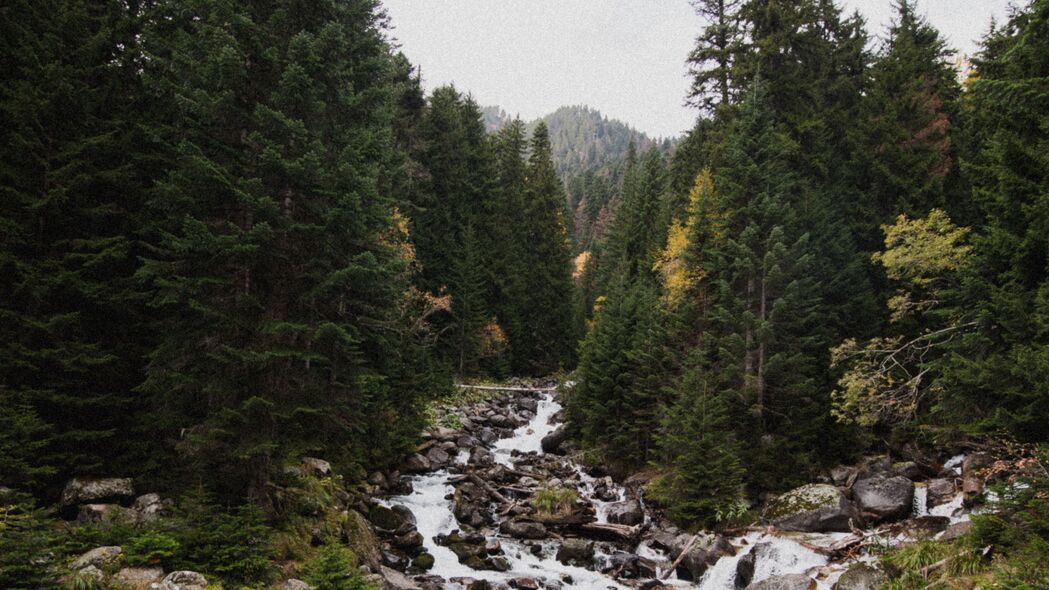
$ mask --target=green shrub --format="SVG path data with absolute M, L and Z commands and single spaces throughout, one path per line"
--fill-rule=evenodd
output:
M 131 565 L 159 565 L 168 570 L 181 547 L 179 541 L 169 534 L 153 530 L 147 530 L 129 540 L 123 547 L 124 551 L 123 555 L 126 562 Z
M 570 512 L 579 495 L 572 489 L 560 487 L 550 487 L 544 486 L 537 490 L 531 499 L 531 503 L 540 515 L 549 516 L 562 514 Z
M 317 555 L 305 564 L 302 575 L 304 581 L 312 585 L 318 590 L 374 590 L 373 586 L 367 583 L 357 570 L 356 559 L 352 552 L 347 548 L 337 545 L 325 545 L 318 551 Z
M 83 571 L 74 571 L 67 576 L 66 581 L 63 586 L 64 590 L 105 590 L 105 586 L 102 579 L 98 576 L 97 572 L 92 573 Z
M 256 506 L 249 504 L 230 509 L 210 504 L 206 498 L 189 501 L 176 533 L 176 539 L 182 547 L 174 562 L 176 568 L 193 570 L 218 577 L 230 586 L 255 584 L 268 581 L 272 573 L 271 558 L 272 554 L 268 528 L 265 523 L 261 510 Z
M 60 556 L 53 525 L 42 510 L 36 508 L 32 499 L 27 496 L 18 494 L 7 494 L 0 498 L 0 588 L 7 590 L 36 590 L 56 588 L 54 568 Z

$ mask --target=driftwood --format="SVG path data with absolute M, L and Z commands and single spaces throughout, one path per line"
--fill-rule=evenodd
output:
M 558 387 L 520 387 L 512 385 L 466 385 L 462 383 L 455 383 L 455 387 L 460 387 L 466 389 L 480 389 L 487 392 L 552 392 Z
M 606 539 L 628 543 L 633 543 L 637 541 L 641 533 L 641 526 L 636 526 L 620 525 L 616 524 L 592 522 L 571 527 L 578 532 L 580 536 L 591 538 Z
M 499 488 L 503 490 L 506 490 L 518 493 L 531 494 L 532 490 L 524 488 L 507 485 L 500 485 Z
M 474 474 L 469 474 L 468 479 L 473 483 L 484 489 L 501 503 L 508 504 L 512 503 L 512 501 L 502 494 L 492 486 Z
M 667 575 L 670 573 L 675 571 L 678 566 L 694 545 L 699 536 L 698 534 L 694 534 L 688 542 L 675 560 L 663 574 L 663 575 Z M 662 579 L 662 576 L 657 576 L 657 579 Z

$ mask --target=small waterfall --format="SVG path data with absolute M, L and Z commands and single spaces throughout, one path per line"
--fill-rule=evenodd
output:
M 919 517 L 929 515 L 928 504 L 928 488 L 926 483 L 915 483 L 912 516 Z

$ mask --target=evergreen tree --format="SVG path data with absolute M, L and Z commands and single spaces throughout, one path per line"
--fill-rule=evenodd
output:
M 131 391 L 141 377 L 142 358 L 150 343 L 139 312 L 133 275 L 139 250 L 133 233 L 151 167 L 150 148 L 139 132 L 138 119 L 154 109 L 143 94 L 137 72 L 141 62 L 137 33 L 140 5 L 101 1 L 17 2 L 5 5 L 0 25 L 0 135 L 0 191 L 0 370 L 0 404 L 7 427 L 0 434 L 0 446 L 12 450 L 2 476 L 16 485 L 47 482 L 46 474 L 64 478 L 71 473 L 112 473 L 122 470 L 129 454 L 128 440 L 137 406 Z
M 520 313 L 523 327 L 516 342 L 512 340 L 515 368 L 528 374 L 544 374 L 570 364 L 572 355 L 572 297 L 571 264 L 564 214 L 563 187 L 553 166 L 550 144 L 545 124 L 540 123 L 533 134 L 525 179 L 523 231 L 525 241 L 517 246 L 526 249 L 527 271 L 527 295 Z
M 372 0 L 314 2 L 307 8 L 283 4 L 245 5 L 229 2 L 161 3 L 147 38 L 151 55 L 148 80 L 155 93 L 172 93 L 180 109 L 156 132 L 173 147 L 177 165 L 157 183 L 150 200 L 152 249 L 139 274 L 151 290 L 160 343 L 151 355 L 143 390 L 155 401 L 159 435 L 178 441 L 182 466 L 228 498 L 245 494 L 265 502 L 269 475 L 304 452 L 320 452 L 346 468 L 398 459 L 421 422 L 416 383 L 401 388 L 396 380 L 405 365 L 415 365 L 398 346 L 403 339 L 410 248 L 405 248 L 404 228 L 395 224 L 390 199 L 380 191 L 379 176 L 390 160 L 390 57 Z
M 693 104 L 701 108 L 704 113 L 715 113 L 733 104 L 737 90 L 734 86 L 732 74 L 738 54 L 743 51 L 744 35 L 740 15 L 742 0 L 692 0 L 696 13 L 708 23 L 696 40 L 696 45 L 688 57 L 692 82 L 688 97 Z

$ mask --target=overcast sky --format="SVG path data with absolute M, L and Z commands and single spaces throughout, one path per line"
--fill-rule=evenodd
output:
M 496 105 L 525 119 L 533 119 L 564 105 L 585 104 L 654 136 L 675 136 L 690 128 L 696 113 L 681 105 L 689 84 L 684 61 L 702 24 L 687 0 L 383 0 L 394 28 L 391 34 L 411 61 L 420 66 L 427 89 L 449 83 L 471 93 L 481 105 Z M 993 15 L 1004 21 L 1009 0 L 919 0 L 919 10 L 943 33 L 953 48 L 971 54 Z M 881 36 L 891 17 L 893 0 L 843 0 L 848 10 L 858 9 L 867 19 L 870 33 Z

